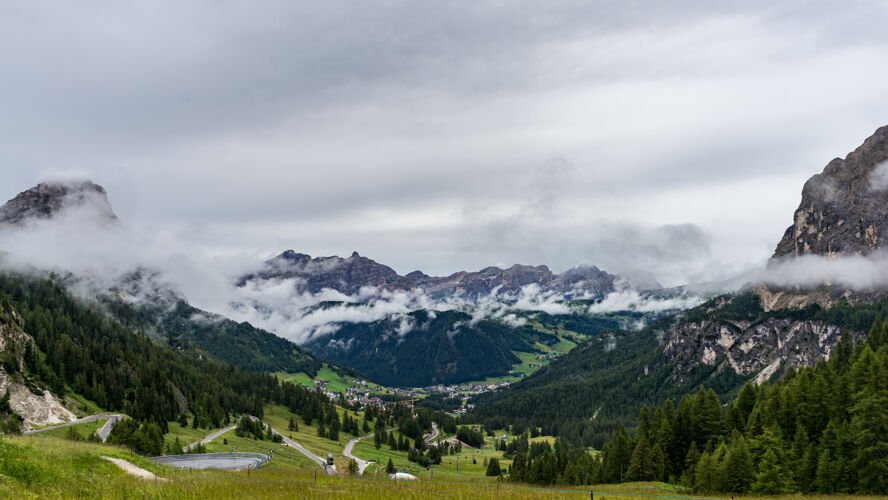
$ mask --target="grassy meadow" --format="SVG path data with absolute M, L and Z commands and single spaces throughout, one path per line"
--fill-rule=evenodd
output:
M 247 472 L 175 470 L 136 456 L 119 447 L 95 443 L 70 441 L 52 436 L 33 435 L 0 438 L 0 498 L 31 499 L 58 499 L 81 498 L 112 499 L 240 499 L 244 498 L 357 499 L 416 499 L 437 498 L 481 500 L 507 498 L 522 499 L 588 499 L 588 488 L 560 487 L 571 492 L 515 488 L 508 484 L 434 484 L 422 479 L 417 482 L 393 482 L 385 480 L 328 477 L 308 469 L 301 469 L 295 463 L 288 466 L 274 460 L 263 469 Z M 594 487 L 596 499 L 613 498 L 629 500 L 680 494 L 673 486 L 660 483 L 628 483 L 620 485 L 599 485 Z M 167 480 L 161 481 L 139 479 L 127 474 L 101 456 L 122 458 Z M 867 500 L 879 497 L 821 496 L 821 500 Z M 797 495 L 770 498 L 799 500 L 806 497 Z M 739 500 L 753 497 L 735 497 Z

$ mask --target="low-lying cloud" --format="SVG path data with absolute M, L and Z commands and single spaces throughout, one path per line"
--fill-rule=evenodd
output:
M 737 290 L 750 284 L 811 287 L 827 284 L 862 290 L 887 287 L 888 281 L 888 257 L 884 252 L 868 256 L 826 257 L 808 256 L 776 262 L 736 280 L 680 289 L 643 292 L 624 284 L 616 291 L 589 306 L 582 306 L 558 293 L 544 291 L 536 284 L 527 285 L 516 294 L 504 297 L 495 290 L 483 297 L 448 296 L 434 298 L 422 290 L 390 291 L 367 287 L 350 296 L 327 288 L 318 293 L 297 293 L 296 279 L 251 280 L 241 287 L 234 286 L 238 277 L 261 266 L 264 256 L 244 254 L 217 254 L 188 238 L 194 228 L 161 229 L 152 227 L 132 228 L 123 223 L 97 223 L 98 207 L 80 203 L 67 208 L 53 219 L 29 221 L 24 227 L 0 227 L 0 248 L 5 252 L 1 265 L 19 270 L 63 270 L 88 279 L 73 283 L 74 292 L 84 296 L 114 288 L 124 300 L 137 301 L 158 297 L 184 297 L 197 307 L 240 321 L 247 321 L 300 344 L 335 331 L 343 324 L 372 322 L 390 318 L 395 326 L 391 334 L 401 336 L 422 327 L 411 320 L 410 312 L 460 310 L 470 314 L 472 324 L 487 319 L 518 327 L 539 311 L 549 314 L 600 314 L 619 311 L 658 313 L 694 307 L 713 294 Z M 690 227 L 667 231 L 663 245 L 679 237 L 698 234 Z M 212 316 L 192 318 L 199 322 L 215 321 Z

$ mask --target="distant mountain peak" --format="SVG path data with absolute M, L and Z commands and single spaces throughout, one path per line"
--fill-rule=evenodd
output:
M 810 178 L 804 185 L 801 202 L 794 214 L 793 223 L 787 230 L 775 250 L 774 259 L 812 254 L 829 256 L 867 254 L 887 247 L 888 237 L 888 125 L 880 128 L 859 147 L 842 159 L 836 158 L 829 162 L 822 172 Z
M 32 220 L 51 219 L 68 210 L 87 207 L 95 209 L 99 222 L 115 222 L 119 220 L 114 212 L 108 199 L 106 190 L 101 186 L 90 181 L 58 182 L 45 182 L 20 193 L 0 208 L 0 224 L 20 225 Z
M 492 265 L 476 272 L 460 271 L 445 277 L 430 276 L 418 270 L 401 277 L 394 269 L 362 256 L 355 250 L 348 259 L 336 256 L 312 258 L 308 255 L 288 250 L 265 262 L 264 268 L 241 277 L 238 286 L 270 280 L 292 279 L 298 293 L 317 293 L 325 289 L 335 290 L 348 295 L 357 294 L 362 288 L 373 287 L 388 291 L 406 291 L 420 289 L 434 296 L 463 296 L 467 298 L 478 298 L 494 293 L 500 296 L 517 296 L 523 287 L 537 284 L 542 292 L 557 292 L 565 295 L 601 297 L 613 291 L 616 277 L 593 266 L 583 266 L 572 269 L 562 274 L 555 274 L 545 265 L 532 266 L 516 264 L 504 269 Z

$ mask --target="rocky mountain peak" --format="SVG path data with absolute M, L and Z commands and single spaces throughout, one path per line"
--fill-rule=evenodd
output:
M 371 287 L 388 291 L 406 291 L 420 288 L 433 296 L 460 296 L 468 298 L 477 298 L 494 294 L 507 297 L 516 297 L 526 285 L 539 285 L 539 291 L 561 293 L 572 297 L 603 296 L 614 290 L 616 277 L 593 266 L 577 267 L 559 275 L 554 273 L 545 265 L 533 266 L 516 264 L 504 269 L 494 266 L 488 267 L 476 272 L 460 271 L 445 277 L 430 276 L 418 270 L 401 277 L 394 269 L 362 256 L 356 250 L 349 258 L 334 257 L 314 257 L 288 250 L 265 262 L 264 268 L 240 277 L 238 287 L 270 280 L 293 280 L 297 293 L 318 293 L 326 288 L 350 295 L 358 294 L 362 288 Z
M 802 191 L 802 201 L 794 214 L 793 223 L 787 230 L 775 250 L 774 259 L 810 254 L 831 256 L 860 254 L 865 255 L 884 248 L 888 239 L 888 126 L 880 128 L 859 147 L 845 157 L 833 159 L 820 174 L 815 175 L 806 182 Z
M 0 208 L 0 224 L 20 225 L 32 220 L 50 219 L 67 210 L 88 207 L 96 211 L 99 221 L 104 222 L 116 222 L 118 219 L 111 206 L 104 188 L 90 181 L 79 181 L 77 182 L 54 182 L 42 183 L 17 195 Z

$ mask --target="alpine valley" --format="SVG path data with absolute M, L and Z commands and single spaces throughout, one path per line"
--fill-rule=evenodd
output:
M 885 172 L 888 161 L 888 127 L 883 127 L 843 159 L 835 159 L 804 185 L 801 202 L 766 268 L 726 282 L 663 288 L 652 279 L 631 279 L 587 265 L 554 274 L 546 265 L 497 267 L 436 277 L 416 270 L 405 275 L 355 252 L 348 257 L 313 257 L 289 249 L 268 260 L 252 262 L 215 283 L 225 301 L 195 306 L 167 268 L 134 259 L 116 266 L 49 265 L 11 243 L 68 234 L 73 224 L 101 246 L 125 233 L 127 223 L 115 214 L 105 189 L 91 182 L 43 183 L 20 194 L 0 208 L 0 240 L 13 248 L 0 256 L 0 423 L 4 432 L 26 432 L 102 410 L 130 416 L 112 430 L 111 440 L 153 455 L 181 452 L 189 429 L 221 429 L 238 415 L 238 435 L 276 441 L 275 433 L 253 422 L 287 418 L 288 429 L 307 439 L 297 420 L 319 437 L 314 449 L 358 468 L 349 450 L 332 450 L 341 431 L 358 439 L 373 426 L 376 451 L 385 446 L 412 464 L 438 463 L 457 446 L 482 446 L 498 432 L 493 448 L 513 481 L 537 484 L 660 481 L 698 492 L 838 491 L 887 493 L 888 461 L 884 413 L 888 399 L 888 284 L 883 273 L 888 231 Z M 423 441 L 437 438 L 440 428 L 451 439 L 430 447 Z

